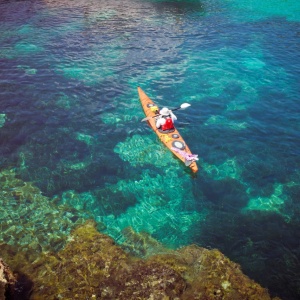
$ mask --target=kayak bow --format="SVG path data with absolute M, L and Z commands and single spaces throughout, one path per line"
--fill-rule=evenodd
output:
M 197 155 L 193 155 L 183 139 L 175 127 L 172 131 L 163 131 L 157 128 L 156 127 L 156 120 L 155 116 L 158 115 L 159 109 L 157 105 L 152 101 L 140 87 L 138 87 L 138 91 L 139 97 L 149 125 L 154 131 L 166 147 L 178 158 L 195 173 L 199 170 L 195 160 L 197 160 Z

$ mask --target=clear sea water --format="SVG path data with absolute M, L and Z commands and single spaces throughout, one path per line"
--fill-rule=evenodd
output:
M 121 231 L 130 225 L 137 232 L 145 231 L 169 247 L 174 248 L 194 243 L 204 247 L 219 249 L 232 260 L 241 264 L 243 272 L 283 299 L 300 299 L 300 97 L 300 2 L 293 0 L 192 0 L 188 1 L 136 0 L 111 1 L 99 0 L 60 0 L 0 1 L 0 169 L 14 168 L 19 178 L 38 187 L 56 210 L 63 204 L 82 215 L 92 217 L 103 231 L 121 244 L 124 239 Z M 192 151 L 200 157 L 198 175 L 194 176 L 162 146 L 147 124 L 140 121 L 144 116 L 137 94 L 138 85 L 159 105 L 174 108 L 185 102 L 191 103 L 190 108 L 176 112 L 178 120 L 176 125 Z M 18 225 L 22 221 L 14 219 L 10 226 Z M 5 210 L 16 209 L 8 205 Z M 18 245 L 18 240 L 9 242 Z

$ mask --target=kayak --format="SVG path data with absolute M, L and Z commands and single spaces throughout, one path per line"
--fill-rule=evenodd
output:
M 156 127 L 156 116 L 159 116 L 159 109 L 157 105 L 152 101 L 140 87 L 138 87 L 138 92 L 142 107 L 148 120 L 147 121 L 149 125 L 157 135 L 163 144 L 179 159 L 195 173 L 199 170 L 195 160 L 197 160 L 197 155 L 192 154 L 189 148 L 185 142 L 176 128 L 168 131 L 163 131 L 157 128 Z

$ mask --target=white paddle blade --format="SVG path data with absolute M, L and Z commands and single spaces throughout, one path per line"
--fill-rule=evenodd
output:
M 150 120 L 152 117 L 147 117 L 143 119 L 142 118 L 141 122 Z
M 192 106 L 188 103 L 185 103 L 181 104 L 180 108 L 183 109 L 188 108 L 186 107 Z

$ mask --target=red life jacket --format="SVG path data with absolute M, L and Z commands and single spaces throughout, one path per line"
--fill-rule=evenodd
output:
M 169 116 L 166 120 L 165 124 L 161 126 L 161 129 L 164 130 L 170 130 L 174 128 L 174 125 L 172 120 Z

